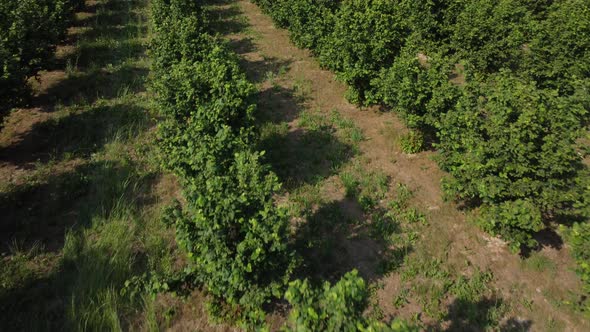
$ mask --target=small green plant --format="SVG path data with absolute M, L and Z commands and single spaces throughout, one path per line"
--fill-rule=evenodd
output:
M 384 199 L 386 194 L 388 190 L 389 182 L 389 178 L 386 174 L 377 172 L 370 172 L 363 175 L 360 180 L 360 192 L 358 197 L 358 201 L 362 208 L 366 211 L 370 210 L 379 204 L 382 199 Z
M 401 206 L 405 206 L 407 203 L 413 196 L 414 195 L 411 189 L 406 185 L 402 183 L 398 183 L 396 190 L 397 195 L 396 197 L 397 201 Z
M 293 88 L 294 90 L 296 95 L 301 98 L 306 98 L 312 94 L 313 90 L 313 82 L 309 80 L 304 78 L 299 77 L 294 79 Z
M 400 226 L 394 215 L 389 211 L 383 211 L 379 210 L 372 213 L 372 219 L 371 226 L 373 237 L 387 240 L 394 234 L 399 232 Z
M 529 299 L 523 298 L 522 300 L 522 304 L 527 310 L 531 311 L 533 310 L 534 302 L 534 301 Z
M 328 127 L 328 124 L 323 117 L 319 114 L 315 112 L 309 111 L 305 111 L 300 114 L 299 120 L 299 126 L 303 127 L 309 130 L 315 131 L 319 131 L 324 128 Z
M 556 267 L 555 263 L 545 256 L 540 253 L 533 253 L 531 256 L 523 260 L 523 266 L 534 271 L 540 272 L 551 271 L 555 271 Z
M 369 292 L 363 279 L 359 277 L 357 270 L 345 274 L 334 286 L 327 282 L 320 288 L 315 288 L 306 280 L 298 280 L 291 282 L 285 296 L 292 307 L 288 321 L 284 327 L 284 331 L 385 331 L 398 332 L 412 331 L 416 329 L 401 321 L 395 321 L 389 326 L 372 319 L 363 317 L 363 311 L 367 308 Z
M 386 196 L 389 186 L 390 179 L 386 174 L 378 172 L 366 172 L 361 168 L 361 164 L 357 163 L 351 169 L 341 173 L 340 178 L 345 188 L 347 197 L 355 198 L 361 207 L 365 212 L 369 212 L 379 204 Z
M 426 216 L 416 208 L 412 207 L 414 208 L 409 208 L 405 210 L 402 214 L 403 219 L 409 224 L 418 223 L 418 222 L 424 225 L 428 225 L 427 224 Z
M 398 309 L 403 307 L 404 306 L 409 303 L 408 298 L 410 292 L 410 288 L 403 288 L 398 295 L 394 298 L 393 303 L 394 307 Z
M 359 187 L 360 183 L 356 177 L 356 176 L 349 172 L 343 172 L 340 174 L 340 178 L 345 189 L 346 198 L 347 197 L 352 198 L 357 197 L 359 191 Z
M 468 301 L 475 302 L 481 298 L 488 290 L 488 283 L 492 281 L 493 277 L 492 273 L 488 271 L 485 272 L 477 269 L 471 277 L 460 276 L 454 283 L 450 290 L 457 297 Z
M 330 120 L 337 128 L 342 129 L 351 129 L 355 127 L 354 121 L 344 118 L 338 110 L 334 109 L 333 109 L 330 114 Z
M 564 234 L 572 249 L 572 255 L 576 261 L 577 267 L 576 271 L 583 283 L 583 293 L 581 296 L 582 300 L 578 302 L 578 309 L 582 311 L 587 315 L 590 316 L 590 301 L 589 297 L 590 291 L 590 223 L 575 223 L 571 228 L 561 227 L 561 232 Z
M 325 201 L 321 193 L 321 188 L 317 185 L 313 185 L 307 184 L 293 192 L 291 202 L 290 211 L 290 215 L 303 217 L 311 215 L 315 207 L 319 206 Z
M 22 253 L 19 253 L 12 256 L 8 259 L 4 258 L 0 260 L 0 295 L 6 296 L 10 290 L 16 288 L 22 284 L 25 284 L 34 278 L 34 272 L 28 265 L 28 256 Z
M 361 129 L 357 127 L 353 127 L 355 128 L 350 129 L 350 138 L 352 142 L 357 143 L 358 143 L 364 140 L 364 135 Z
M 424 147 L 424 137 L 422 133 L 416 130 L 411 130 L 410 132 L 404 135 L 400 139 L 400 145 L 403 152 L 410 154 L 414 154 L 422 151 Z
M 272 85 L 270 86 L 275 86 L 276 82 L 275 82 L 277 78 L 277 74 L 274 73 L 276 72 L 271 71 L 267 71 L 265 74 L 265 80 L 269 82 Z

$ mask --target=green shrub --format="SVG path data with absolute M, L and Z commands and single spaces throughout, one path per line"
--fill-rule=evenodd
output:
M 567 93 L 572 93 L 572 81 L 590 77 L 590 2 L 583 0 L 566 0 L 564 1 L 555 1 L 546 14 L 547 18 L 540 22 L 536 33 L 530 45 L 531 52 L 530 63 L 530 71 L 542 87 L 556 88 Z
M 382 70 L 379 77 L 371 82 L 375 88 L 377 98 L 400 114 L 410 128 L 429 131 L 434 131 L 438 124 L 441 115 L 454 108 L 459 92 L 458 88 L 449 81 L 449 75 L 451 71 L 450 61 L 436 54 L 430 56 L 422 55 L 424 60 L 420 60 L 418 52 L 412 47 L 402 53 L 389 68 Z
M 580 132 L 580 117 L 586 113 L 584 105 L 574 98 L 562 97 L 552 90 L 540 90 L 533 84 L 504 72 L 485 82 L 470 82 L 459 99 L 455 111 L 444 114 L 439 133 L 440 141 L 438 145 L 441 152 L 440 165 L 453 176 L 444 183 L 444 190 L 453 197 L 473 203 L 483 203 L 490 206 L 488 215 L 492 216 L 493 229 L 502 229 L 514 226 L 514 230 L 523 230 L 530 234 L 540 228 L 538 220 L 539 213 L 544 217 L 555 216 L 570 210 L 578 199 L 576 189 L 576 178 L 581 165 L 581 160 L 573 145 Z M 509 231 L 498 232 L 508 236 L 508 240 L 527 245 L 534 244 L 511 235 Z M 532 216 L 526 217 L 522 209 L 528 210 Z M 512 212 L 515 217 L 507 217 Z
M 204 10 L 199 6 L 197 2 L 189 2 L 182 0 L 154 0 L 151 4 L 151 28 L 153 32 L 149 48 L 151 58 L 153 59 L 152 68 L 156 78 L 167 72 L 168 67 L 184 58 L 199 59 L 207 53 L 202 49 L 211 43 L 208 39 L 213 38 L 206 34 L 208 25 L 208 18 Z M 218 44 L 217 40 L 214 44 Z
M 363 312 L 366 308 L 369 294 L 364 280 L 358 276 L 357 270 L 353 270 L 345 275 L 333 286 L 326 282 L 320 289 L 312 287 L 307 280 L 302 281 L 298 280 L 291 282 L 285 296 L 292 306 L 289 318 L 283 330 L 300 332 L 315 331 L 393 331 L 397 332 L 418 330 L 400 321 L 395 321 L 389 326 L 374 320 L 363 317 Z
M 582 297 L 583 299 L 580 303 L 580 309 L 590 316 L 590 223 L 576 223 L 570 228 L 562 226 L 561 230 L 571 248 L 571 252 L 576 262 L 577 266 L 576 272 L 580 277 L 583 283 L 583 289 L 584 293 Z
M 529 11 L 535 15 L 541 16 L 541 17 L 545 16 L 547 10 L 555 0 L 521 0 L 522 3 L 527 7 Z
M 168 72 L 155 79 L 154 87 L 158 90 L 158 100 L 160 107 L 160 112 L 177 121 L 182 125 L 190 118 L 201 123 L 201 128 L 211 134 L 216 133 L 224 124 L 236 129 L 247 128 L 252 125 L 252 117 L 255 88 L 247 79 L 239 67 L 237 57 L 228 49 L 226 45 L 213 37 L 200 39 L 207 43 L 198 57 L 184 58 L 179 62 L 168 67 Z
M 516 200 L 514 201 L 506 201 L 496 205 L 487 205 L 482 208 L 479 216 L 477 222 L 483 229 L 493 235 L 497 235 L 508 240 L 511 251 L 517 253 L 524 247 L 529 248 L 535 247 L 538 243 L 533 239 L 532 234 L 545 228 L 540 210 L 534 203 L 526 200 Z
M 185 187 L 185 195 L 187 202 L 182 218 L 176 219 L 177 243 L 188 252 L 191 261 L 190 270 L 214 298 L 218 307 L 228 311 L 231 316 L 248 324 L 262 324 L 264 316 L 262 307 L 272 296 L 279 297 L 288 279 L 292 258 L 287 247 L 288 239 L 288 218 L 285 210 L 274 207 L 273 194 L 280 186 L 275 175 L 267 171 L 259 162 L 259 154 L 245 151 L 237 154 L 228 169 L 221 172 L 216 164 L 208 163 L 207 168 L 202 170 L 201 180 Z
M 57 44 L 65 36 L 66 30 L 71 22 L 74 10 L 80 7 L 80 1 L 54 0 L 23 0 L 19 1 L 7 0 L 0 0 L 0 120 L 12 108 L 22 104 L 28 97 L 30 92 L 27 83 L 28 78 L 36 75 L 42 69 L 46 67 L 52 58 Z
M 334 10 L 336 3 L 330 0 L 287 0 L 281 2 L 285 12 L 288 13 L 286 19 L 289 29 L 291 38 L 296 45 L 303 48 L 307 48 L 317 52 L 323 43 L 326 36 L 330 36 L 334 26 Z
M 522 2 L 511 0 L 478 0 L 464 2 L 464 7 L 457 17 L 451 40 L 451 46 L 460 58 L 465 60 L 472 65 L 479 71 L 490 72 L 503 68 L 510 68 L 516 66 L 522 59 L 524 44 L 530 40 L 531 31 L 531 13 Z
M 404 153 L 410 154 L 414 154 L 423 151 L 424 147 L 424 135 L 420 132 L 415 130 L 411 130 L 410 132 L 406 134 L 401 137 L 400 142 L 401 148 Z
M 260 0 L 256 1 L 274 20 L 278 26 L 289 29 L 292 39 L 298 46 L 311 49 L 319 58 L 322 65 L 336 72 L 339 78 L 350 85 L 349 100 L 358 103 L 367 103 L 376 102 L 371 97 L 370 80 L 375 77 L 381 68 L 389 65 L 403 46 L 408 35 L 413 34 L 419 43 L 431 45 L 431 39 L 442 38 L 441 23 L 444 17 L 443 12 L 448 6 L 446 2 L 417 1 L 405 1 L 395 2 L 378 0 L 370 1 L 347 0 L 343 1 L 291 0 L 269 1 Z
M 215 38 L 202 38 L 200 40 L 206 40 L 201 61 L 186 59 L 169 67 L 167 72 L 154 79 L 153 88 L 157 93 L 156 97 L 161 114 L 165 115 L 166 120 L 161 122 L 159 130 L 159 145 L 163 156 L 162 163 L 169 169 L 174 171 L 183 179 L 192 179 L 205 168 L 207 162 L 218 163 L 217 167 L 225 168 L 225 161 L 232 159 L 235 152 L 245 149 L 251 140 L 254 105 L 252 100 L 255 89 L 247 80 L 244 74 L 239 68 L 236 57 Z
M 389 66 L 402 48 L 407 32 L 401 23 L 393 2 L 384 0 L 344 0 L 335 16 L 334 29 L 331 35 L 326 37 L 319 53 L 321 64 L 337 73 L 338 78 L 350 85 L 349 98 L 354 103 L 365 102 L 365 94 L 370 88 L 370 81 L 377 76 L 381 68 Z
M 277 25 L 282 28 L 288 28 L 291 20 L 291 12 L 290 7 L 292 3 L 297 0 L 253 0 L 253 2 L 259 6 L 268 14 L 269 14 Z
M 419 46 L 424 47 L 434 46 L 443 47 L 447 43 L 454 20 L 460 10 L 459 5 L 460 0 L 399 0 L 394 2 L 396 3 L 396 10 L 401 23 L 408 34 Z M 421 51 L 426 51 L 426 49 L 421 49 Z

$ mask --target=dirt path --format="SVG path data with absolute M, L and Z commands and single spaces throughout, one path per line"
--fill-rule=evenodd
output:
M 317 61 L 307 51 L 296 48 L 290 41 L 286 31 L 275 28 L 270 18 L 263 14 L 258 7 L 246 0 L 239 0 L 233 5 L 224 5 L 221 11 L 230 23 L 226 28 L 227 35 L 232 41 L 232 46 L 244 59 L 243 66 L 252 80 L 258 82 L 261 90 L 262 107 L 269 107 L 287 125 L 290 132 L 299 131 L 299 115 L 302 111 L 309 110 L 329 116 L 335 109 L 344 117 L 353 121 L 363 132 L 365 140 L 360 143 L 360 156 L 366 160 L 366 170 L 384 172 L 395 182 L 408 185 L 415 193 L 415 200 L 427 214 L 430 224 L 420 236 L 421 245 L 424 252 L 443 259 L 448 266 L 460 269 L 460 275 L 471 270 L 465 266 L 475 266 L 493 273 L 493 285 L 504 300 L 510 303 L 510 312 L 506 315 L 518 322 L 528 322 L 517 326 L 544 331 L 552 321 L 563 322 L 562 328 L 572 331 L 587 330 L 590 326 L 582 322 L 558 302 L 568 297 L 568 292 L 578 289 L 580 283 L 571 269 L 572 264 L 567 250 L 546 247 L 538 254 L 551 260 L 555 266 L 549 271 L 539 272 L 524 268 L 521 260 L 510 252 L 502 241 L 489 237 L 467 221 L 465 216 L 454 204 L 443 201 L 440 186 L 441 178 L 445 175 L 436 165 L 434 152 L 426 152 L 415 155 L 407 155 L 402 153 L 397 143 L 398 136 L 406 130 L 398 118 L 392 113 L 381 113 L 375 110 L 361 110 L 347 102 L 344 97 L 346 89 L 344 85 L 336 81 L 333 74 L 320 68 Z M 379 301 L 385 317 L 410 314 L 394 307 L 391 302 L 400 289 L 400 277 L 394 272 L 376 281 L 382 286 L 378 292 Z M 305 101 L 296 106 L 277 91 L 301 90 L 303 85 L 306 92 Z M 344 195 L 342 188 L 333 179 L 332 184 L 335 198 Z M 528 302 L 523 305 L 522 298 L 526 298 Z

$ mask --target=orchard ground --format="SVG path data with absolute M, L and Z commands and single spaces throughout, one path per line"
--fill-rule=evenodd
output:
M 460 207 L 442 200 L 440 181 L 445 174 L 437 168 L 432 151 L 412 155 L 402 154 L 399 140 L 407 130 L 395 114 L 377 109 L 358 109 L 344 99 L 346 89 L 307 52 L 292 45 L 287 32 L 279 29 L 254 5 L 247 0 L 223 1 L 210 6 L 220 32 L 241 57 L 243 68 L 260 89 L 258 110 L 262 135 L 261 147 L 284 186 L 278 201 L 291 209 L 294 241 L 304 260 L 303 277 L 334 281 L 355 267 L 372 286 L 371 315 L 384 320 L 400 317 L 417 322 L 427 329 L 480 330 L 587 331 L 590 324 L 567 303 L 575 300 L 581 286 L 567 248 L 548 233 L 541 250 L 524 259 L 510 253 L 505 243 L 473 227 Z M 0 203 L 2 250 L 0 281 L 0 306 L 3 310 L 2 330 L 92 329 L 125 330 L 229 331 L 233 328 L 209 322 L 203 306 L 204 296 L 197 290 L 185 300 L 163 294 L 154 299 L 125 288 L 125 281 L 150 271 L 169 272 L 182 268 L 184 255 L 175 248 L 173 231 L 168 230 L 158 221 L 162 207 L 181 194 L 173 177 L 160 171 L 154 146 L 154 111 L 146 85 L 149 79 L 148 40 L 148 0 L 90 0 L 56 54 L 55 67 L 32 82 L 37 93 L 29 108 L 16 110 L 8 117 L 0 135 Z M 269 316 L 271 326 L 278 328 L 284 319 L 284 312 Z

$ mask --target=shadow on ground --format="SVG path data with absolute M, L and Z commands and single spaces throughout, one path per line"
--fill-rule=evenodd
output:
M 329 202 L 316 207 L 312 213 L 297 225 L 294 240 L 295 249 L 303 258 L 303 265 L 298 272 L 298 278 L 308 278 L 320 285 L 327 280 L 335 283 L 345 274 L 354 269 L 358 270 L 360 275 L 370 283 L 376 281 L 384 275 L 398 268 L 408 254 L 412 252 L 412 248 L 405 246 L 392 246 L 374 234 L 375 228 L 371 219 L 376 217 L 365 213 L 357 201 L 351 198 L 345 198 L 340 200 Z M 401 228 L 395 226 L 388 234 L 401 233 Z
M 104 161 L 96 162 L 81 162 L 60 174 L 51 174 L 41 181 L 28 183 L 17 187 L 10 191 L 0 194 L 0 213 L 3 217 L 0 226 L 1 253 L 9 253 L 14 250 L 14 246 L 26 250 L 39 245 L 43 252 L 59 252 L 63 246 L 65 233 L 73 227 L 86 227 L 90 225 L 94 217 L 114 209 L 119 204 L 133 206 L 153 203 L 154 197 L 142 197 L 149 187 L 154 184 L 155 178 L 148 174 L 138 178 L 137 166 L 130 162 L 125 165 L 115 162 Z
M 53 110 L 56 105 L 74 105 L 65 114 L 51 117 L 45 121 L 34 123 L 30 129 L 11 140 L 12 144 L 0 149 L 0 160 L 6 165 L 11 165 L 19 169 L 38 173 L 33 178 L 7 188 L 0 195 L 0 237 L 3 241 L 3 252 L 10 243 L 41 243 L 57 251 L 67 229 L 87 217 L 81 209 L 87 210 L 94 204 L 101 209 L 107 209 L 109 205 L 98 200 L 106 192 L 91 192 L 97 190 L 108 191 L 107 185 L 112 185 L 114 191 L 120 184 L 109 179 L 116 179 L 123 184 L 128 183 L 125 177 L 132 171 L 125 165 L 114 165 L 100 164 L 89 159 L 93 154 L 103 149 L 107 143 L 114 140 L 123 141 L 136 136 L 148 128 L 147 110 L 133 99 L 135 95 L 144 91 L 148 73 L 147 69 L 137 65 L 138 60 L 145 52 L 145 46 L 139 37 L 145 32 L 145 18 L 140 18 L 141 13 L 135 10 L 144 2 L 111 0 L 88 6 L 83 11 L 97 14 L 77 23 L 81 26 L 88 26 L 78 42 L 78 51 L 72 55 L 78 63 L 77 71 L 52 86 L 38 98 L 41 108 Z
M 145 169 L 123 151 L 126 141 L 143 134 L 150 125 L 148 112 L 137 95 L 144 92 L 148 72 L 142 58 L 146 48 L 143 38 L 147 30 L 142 10 L 147 1 L 104 0 L 85 8 L 83 17 L 75 26 L 88 28 L 76 34 L 77 50 L 56 62 L 57 70 L 68 73 L 64 79 L 51 85 L 34 100 L 34 106 L 55 113 L 34 125 L 0 150 L 1 161 L 27 173 L 25 180 L 3 187 L 0 196 L 0 309 L 3 313 L 0 325 L 2 331 L 84 330 L 89 326 L 107 326 L 102 320 L 112 319 L 118 324 L 117 313 L 128 314 L 133 307 L 131 303 L 116 302 L 122 284 L 143 264 L 147 264 L 131 241 L 119 241 L 132 235 L 138 209 L 157 200 L 149 190 L 158 179 L 153 171 Z M 88 324 L 87 326 L 71 325 L 71 322 Z
M 16 165 L 23 169 L 37 168 L 40 163 L 45 164 L 51 161 L 58 161 L 67 156 L 68 158 L 87 157 L 103 148 L 105 144 L 115 137 L 128 138 L 132 133 L 146 128 L 148 124 L 145 117 L 146 109 L 130 103 L 119 103 L 114 105 L 95 105 L 86 110 L 35 124 L 32 129 L 20 137 L 17 143 L 4 148 L 0 148 L 0 159 L 6 163 Z
M 247 20 L 242 14 L 242 12 L 235 2 L 228 0 L 210 0 L 206 1 L 210 6 L 209 11 L 211 21 L 211 26 L 210 26 L 212 33 L 218 33 L 222 35 L 227 35 L 241 33 L 245 32 L 249 27 Z
M 499 298 L 485 298 L 474 302 L 463 299 L 455 299 L 449 306 L 447 315 L 443 320 L 450 321 L 450 325 L 444 330 L 451 331 L 475 331 L 493 330 L 505 332 L 525 332 L 530 331 L 532 324 L 531 320 L 511 318 L 502 321 L 496 326 L 502 318 L 500 308 L 502 308 L 503 300 Z M 441 330 L 434 326 L 432 330 Z
M 264 57 L 260 60 L 246 60 L 243 56 L 240 60 L 240 64 L 246 73 L 249 80 L 254 83 L 261 83 L 269 80 L 276 88 L 278 86 L 272 82 L 272 81 L 280 77 L 284 73 L 288 71 L 292 61 L 290 60 L 282 60 L 271 57 Z M 240 44 L 236 45 L 229 45 L 233 47 L 247 47 L 246 45 Z M 262 92 L 267 91 L 267 89 L 263 89 Z
M 14 247 L 10 248 L 11 257 L 0 260 L 0 309 L 3 313 L 3 318 L 0 322 L 0 329 L 4 331 L 46 331 L 85 330 L 84 326 L 71 325 L 72 322 L 91 322 L 89 326 L 96 326 L 98 320 L 107 314 L 125 312 L 131 307 L 130 303 L 114 302 L 122 284 L 131 276 L 134 270 L 145 270 L 146 261 L 133 251 L 132 242 L 115 240 L 130 235 L 133 230 L 133 207 L 149 202 L 149 197 L 144 201 L 138 201 L 138 196 L 154 183 L 152 177 L 136 179 L 134 165 L 123 166 L 107 162 L 100 162 L 82 166 L 68 174 L 51 179 L 50 183 L 32 188 L 32 192 L 42 198 L 41 191 L 52 191 L 55 196 L 52 201 L 39 202 L 39 206 L 33 206 L 35 215 L 25 215 L 26 225 L 14 225 L 12 243 L 18 243 L 18 252 L 14 252 Z M 97 317 L 78 316 L 89 312 L 87 307 L 92 307 L 94 303 L 100 303 L 99 310 L 90 315 Z M 81 234 L 88 230 L 97 238 Z M 49 254 L 51 250 L 60 251 L 59 256 Z M 50 241 L 42 245 L 37 244 L 45 240 Z M 6 235 L 5 224 L 1 233 Z M 94 224 L 107 223 L 99 227 Z
M 286 190 L 291 190 L 306 184 L 315 184 L 332 175 L 337 173 L 339 168 L 347 162 L 353 155 L 353 147 L 342 142 L 329 130 L 311 130 L 297 129 L 292 131 L 275 132 L 265 138 L 261 143 L 261 148 L 266 151 L 267 160 L 270 164 L 274 172 L 278 175 Z

